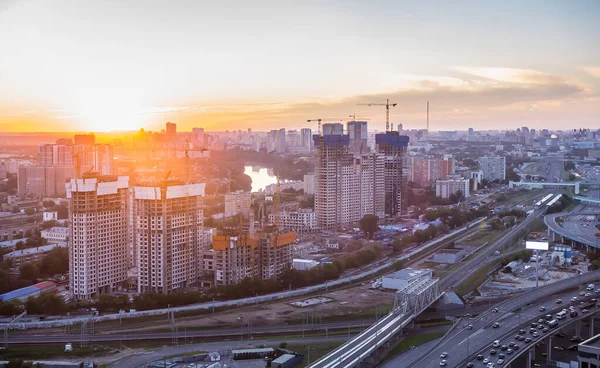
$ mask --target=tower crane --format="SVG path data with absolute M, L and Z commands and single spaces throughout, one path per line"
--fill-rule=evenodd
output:
M 318 122 L 318 129 L 317 134 L 320 135 L 321 135 L 321 123 L 322 119 L 318 118 L 320 119 L 308 119 L 307 122 Z
M 386 103 L 360 103 L 356 105 L 363 106 L 385 106 L 386 108 L 386 132 L 390 131 L 389 130 L 389 110 L 390 106 L 393 107 L 397 106 L 397 103 L 390 103 L 389 99 L 386 99 Z

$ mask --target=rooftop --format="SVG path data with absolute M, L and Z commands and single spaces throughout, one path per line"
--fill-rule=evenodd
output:
M 383 277 L 405 280 L 410 280 L 423 274 L 432 271 L 428 269 L 420 269 L 406 268 L 387 275 Z
M 598 334 L 584 341 L 579 344 L 580 346 L 584 346 L 596 348 L 600 348 L 600 334 Z
M 45 289 L 56 286 L 56 284 L 49 281 L 45 281 L 40 283 L 11 291 L 7 293 L 0 295 L 0 300 L 5 301 L 22 297 L 29 294 Z
M 67 243 L 59 243 L 57 244 L 51 244 L 34 248 L 30 248 L 26 249 L 18 250 L 5 254 L 5 257 L 19 257 L 29 255 L 33 255 L 48 252 L 57 247 L 67 247 Z

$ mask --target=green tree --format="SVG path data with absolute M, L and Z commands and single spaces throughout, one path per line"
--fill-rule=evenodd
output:
M 359 222 L 359 227 L 364 234 L 370 239 L 372 239 L 375 232 L 379 230 L 378 222 L 379 218 L 378 216 L 372 214 L 368 214 L 363 217 Z
M 19 276 L 21 280 L 27 281 L 34 284 L 39 276 L 39 270 L 37 266 L 33 263 L 27 262 L 28 263 L 24 263 L 19 266 Z
M 25 209 L 25 214 L 29 216 L 33 215 L 35 213 L 35 209 L 30 207 Z

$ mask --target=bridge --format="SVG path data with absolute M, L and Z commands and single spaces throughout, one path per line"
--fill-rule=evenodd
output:
M 414 280 L 397 291 L 392 311 L 363 332 L 309 366 L 311 368 L 354 367 L 367 360 L 371 354 L 396 336 L 401 329 L 405 327 L 416 317 L 432 304 L 441 296 L 438 279 L 426 277 Z
M 580 194 L 580 182 L 523 182 L 521 181 L 517 182 L 513 181 L 509 181 L 509 188 L 513 188 L 516 186 L 526 186 L 530 188 L 537 188 L 541 189 L 545 187 L 551 187 L 549 188 L 558 187 L 574 187 L 574 194 Z

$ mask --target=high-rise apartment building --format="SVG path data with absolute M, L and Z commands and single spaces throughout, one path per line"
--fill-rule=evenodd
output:
M 479 163 L 480 169 L 483 174 L 483 179 L 490 181 L 497 180 L 506 180 L 506 161 L 505 157 L 501 156 L 484 156 L 479 159 Z
M 74 136 L 74 144 L 77 145 L 95 145 L 95 135 L 92 133 L 88 134 L 78 134 Z
M 301 143 L 302 147 L 310 149 L 312 146 L 312 140 L 311 129 L 309 128 L 302 128 L 301 131 Z
M 192 128 L 191 141 L 197 148 L 204 148 L 205 146 L 204 128 Z
M 38 154 L 40 165 L 45 166 L 70 166 L 74 165 L 73 146 L 71 145 L 47 144 L 38 146 Z
M 314 195 L 315 191 L 315 177 L 314 173 L 304 174 L 303 186 L 304 194 L 307 195 Z
M 72 179 L 66 185 L 67 197 L 70 201 L 69 209 L 71 237 L 69 241 L 69 275 L 70 289 L 75 299 L 80 300 L 89 300 L 103 294 L 107 294 L 119 289 L 127 278 L 128 262 L 128 210 L 127 206 L 128 176 L 112 177 L 95 176 L 78 179 Z
M 296 232 L 279 233 L 266 231 L 254 235 L 246 234 L 239 236 L 213 236 L 213 248 L 211 256 L 214 260 L 214 278 L 216 286 L 236 284 L 249 277 L 258 277 L 264 279 L 277 277 L 287 268 L 291 267 L 293 258 L 293 245 L 296 239 Z
M 319 228 L 324 230 L 353 225 L 368 213 L 383 216 L 385 204 L 384 191 L 385 182 L 384 178 L 385 160 L 383 156 L 369 153 L 355 155 L 349 152 L 349 135 L 343 133 L 343 124 L 323 124 L 323 135 L 313 136 L 317 154 L 315 168 L 315 209 Z
M 168 122 L 167 121 L 165 130 L 166 134 L 167 142 L 172 143 L 176 142 L 177 138 L 176 139 L 177 133 L 177 127 L 175 123 Z
M 412 181 L 424 186 L 430 185 L 439 179 L 444 179 L 449 175 L 454 174 L 454 159 L 448 155 L 442 158 L 418 157 L 408 157 L 408 164 L 409 169 L 408 174 L 408 180 Z
M 196 285 L 201 274 L 203 261 L 202 256 L 207 249 L 203 241 L 203 208 L 204 184 L 181 184 L 174 183 L 158 186 L 139 186 L 133 187 L 133 211 L 132 238 L 137 259 L 138 275 L 138 292 L 151 292 L 167 294 L 191 286 Z
M 440 179 L 436 180 L 435 184 L 436 190 L 436 196 L 441 198 L 448 199 L 451 194 L 456 194 L 459 190 L 464 197 L 469 197 L 470 193 L 470 180 L 461 177 L 456 175 L 452 175 L 445 179 Z
M 93 163 L 94 171 L 98 172 L 101 175 L 110 175 L 117 174 L 115 170 L 113 148 L 111 145 L 105 144 L 99 144 L 92 147 L 93 157 Z
M 281 154 L 286 152 L 286 131 L 283 127 L 282 129 L 277 130 L 275 136 L 275 152 Z
M 19 167 L 17 177 L 19 195 L 34 194 L 43 197 L 61 197 L 65 195 L 65 185 L 66 181 L 74 177 L 74 166 L 42 166 L 36 165 L 34 166 L 23 166 Z
M 347 131 L 350 137 L 349 150 L 350 152 L 360 154 L 368 152 L 368 146 L 367 142 L 368 138 L 367 122 L 363 121 L 351 121 L 347 123 Z
M 398 132 L 391 131 L 384 134 L 378 134 L 375 136 L 376 142 L 376 151 L 384 157 L 384 172 L 382 176 L 384 179 L 384 189 L 385 215 L 392 217 L 402 214 L 407 208 L 406 194 L 407 188 L 407 177 L 406 160 L 409 137 L 400 135 Z

